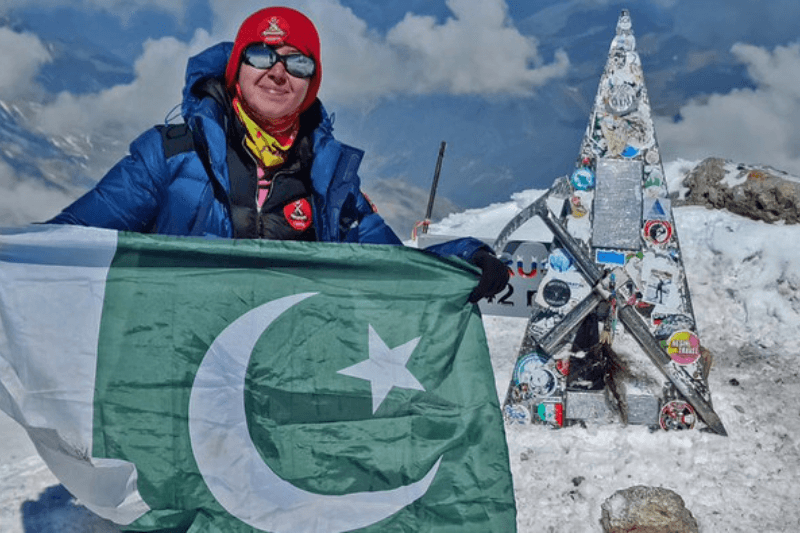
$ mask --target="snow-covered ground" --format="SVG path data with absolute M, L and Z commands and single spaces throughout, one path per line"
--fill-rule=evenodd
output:
M 681 495 L 704 533 L 800 532 L 800 488 L 796 482 L 800 473 L 800 333 L 800 226 L 772 225 L 701 207 L 679 207 L 674 212 L 700 336 L 716 358 L 709 378 L 714 406 L 730 435 L 726 438 L 698 431 L 650 433 L 645 427 L 604 426 L 550 430 L 540 426 L 511 426 L 506 428 L 517 502 L 520 533 L 565 533 L 600 532 L 600 505 L 617 490 L 641 484 L 668 488 Z M 539 195 L 535 190 L 514 195 L 514 202 L 451 217 L 431 230 L 453 235 L 493 236 L 521 208 Z M 525 319 L 484 317 L 500 399 L 505 396 L 525 324 Z M 679 191 L 684 173 L 694 167 L 692 162 L 678 161 L 664 168 L 672 191 Z M 514 238 L 540 239 L 540 224 L 519 229 Z M 481 234 L 484 218 L 492 231 Z
M 800 334 L 800 226 L 768 225 L 725 212 L 696 207 L 679 207 L 674 212 L 701 338 L 716 358 L 709 380 L 715 409 L 730 434 L 727 438 L 699 431 L 651 433 L 644 427 L 596 426 L 549 430 L 542 426 L 515 426 L 506 428 L 517 501 L 520 533 L 569 533 L 600 532 L 600 505 L 617 490 L 637 485 L 661 486 L 681 494 L 703 533 L 800 532 L 800 489 L 796 481 L 800 473 Z M 0 533 L 113 532 L 117 529 L 91 515 L 58 489 L 58 482 L 41 462 L 23 432 L 5 415 L 0 412 Z M 514 194 L 512 201 L 454 215 L 431 228 L 431 232 L 492 238 L 517 211 L 539 196 L 537 190 Z M 503 399 L 525 325 L 524 319 L 486 316 L 485 321 L 498 393 Z M 671 189 L 680 188 L 680 174 L 693 165 L 679 161 L 666 169 Z M 534 223 L 521 228 L 513 238 L 543 239 L 541 226 Z

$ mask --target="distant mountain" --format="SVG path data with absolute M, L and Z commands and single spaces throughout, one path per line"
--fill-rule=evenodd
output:
M 30 119 L 38 104 L 27 102 L 8 103 L 0 99 L 0 184 L 4 191 L 4 197 L 0 203 L 0 225 L 16 225 L 42 221 L 87 191 L 109 167 L 109 161 L 118 158 L 128 145 L 117 139 L 82 136 L 49 136 L 35 130 L 31 125 Z
M 97 92 L 105 88 L 116 85 L 130 83 L 134 78 L 134 73 L 132 67 L 121 59 L 85 41 L 76 39 L 71 41 L 55 40 L 45 44 L 54 61 L 43 68 L 37 77 L 37 81 L 47 90 L 54 93 L 66 91 L 76 94 Z
M 32 112 L 32 104 L 10 104 L 0 100 L 0 159 L 20 174 L 20 179 L 30 179 L 35 180 L 46 186 L 67 191 L 72 186 L 86 186 L 90 183 L 82 175 L 88 156 L 84 148 L 65 139 L 50 138 L 30 130 L 26 114 Z
M 66 137 L 46 135 L 34 127 L 32 120 L 42 103 L 23 99 L 12 102 L 0 100 L 0 180 L 9 198 L 16 191 L 34 204 L 30 206 L 20 206 L 20 200 L 0 203 L 0 224 L 19 224 L 38 221 L 49 215 L 58 199 L 65 205 L 90 188 L 108 167 L 109 163 L 123 153 L 130 139 L 93 138 L 77 135 Z M 53 60 L 42 68 L 36 80 L 47 92 L 54 95 L 62 91 L 78 94 L 94 92 L 119 84 L 129 82 L 134 78 L 133 67 L 80 36 L 70 40 L 42 40 Z M 29 26 L 22 19 L 5 16 L 0 18 L 0 27 L 7 27 L 18 33 L 30 32 Z M 50 213 L 38 212 L 36 205 L 43 195 L 49 198 Z
M 364 190 L 381 215 L 402 240 L 409 239 L 416 222 L 423 221 L 431 192 L 399 180 L 374 180 L 363 185 Z M 432 221 L 438 221 L 450 214 L 461 210 L 458 206 L 445 198 L 435 198 L 431 217 Z
M 132 82 L 135 76 L 134 70 L 132 65 L 104 48 L 87 39 L 85 34 L 75 33 L 68 39 L 61 38 L 49 39 L 40 37 L 53 60 L 42 69 L 36 79 L 46 90 L 54 94 L 65 90 L 75 94 L 84 94 L 98 91 L 112 86 Z M 0 27 L 7 27 L 18 33 L 36 33 L 24 19 L 6 15 L 0 17 Z

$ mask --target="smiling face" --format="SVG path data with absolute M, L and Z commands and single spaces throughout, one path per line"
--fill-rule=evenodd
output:
M 297 78 L 287 72 L 283 63 L 279 60 L 271 68 L 264 70 L 253 67 L 245 63 L 241 64 L 238 76 L 239 89 L 243 100 L 255 121 L 263 126 L 273 126 L 278 125 L 295 116 L 309 89 L 310 79 Z M 283 45 L 275 50 L 280 54 L 285 55 L 299 52 L 295 47 Z

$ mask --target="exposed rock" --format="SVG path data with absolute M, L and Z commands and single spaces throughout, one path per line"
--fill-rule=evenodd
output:
M 684 200 L 688 204 L 701 205 L 718 209 L 726 209 L 734 213 L 753 219 L 772 223 L 780 221 L 791 224 L 800 223 L 800 180 L 770 167 L 760 167 L 737 164 L 717 158 L 708 158 L 696 166 L 686 177 L 683 184 L 689 191 Z
M 698 533 L 698 525 L 692 514 L 685 506 L 683 499 L 676 493 L 667 489 L 642 486 L 636 486 L 618 491 L 602 504 L 602 514 L 601 523 L 604 533 L 626 533 L 634 531 L 638 533 Z

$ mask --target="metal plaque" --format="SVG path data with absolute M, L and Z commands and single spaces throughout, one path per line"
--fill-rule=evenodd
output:
M 595 421 L 608 420 L 614 417 L 614 413 L 608 404 L 604 390 L 594 391 L 579 391 L 567 390 L 565 402 L 565 418 L 569 420 L 593 420 Z
M 636 425 L 658 426 L 660 407 L 660 402 L 658 398 L 652 395 L 646 394 L 626 394 L 627 408 L 628 424 Z
M 639 250 L 641 245 L 642 189 L 643 166 L 640 160 L 621 160 L 599 159 L 597 163 L 592 244 L 595 248 L 606 248 L 630 250 Z

